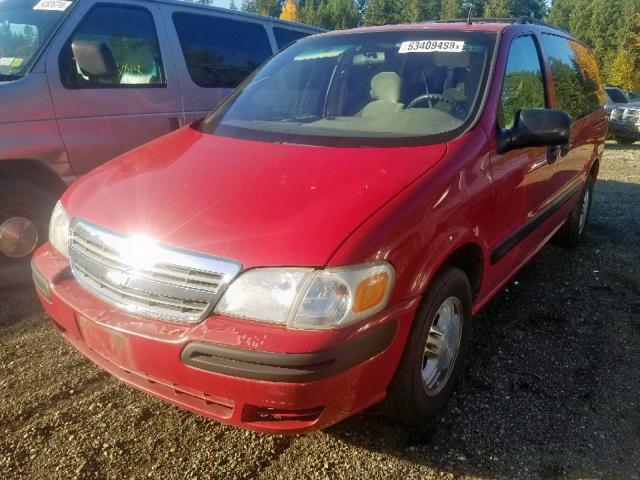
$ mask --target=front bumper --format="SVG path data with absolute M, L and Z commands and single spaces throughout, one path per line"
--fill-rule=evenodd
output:
M 634 139 L 640 139 L 640 127 L 636 123 L 613 120 L 609 120 L 609 134 L 615 136 Z
M 213 315 L 197 325 L 177 323 L 138 317 L 116 309 L 87 291 L 71 276 L 67 260 L 59 256 L 48 243 L 35 253 L 32 263 L 38 294 L 46 311 L 73 346 L 111 374 L 132 386 L 199 414 L 240 427 L 266 432 L 297 433 L 326 427 L 383 399 L 401 356 L 418 302 L 414 299 L 392 307 L 377 315 L 368 324 L 327 331 L 306 331 Z

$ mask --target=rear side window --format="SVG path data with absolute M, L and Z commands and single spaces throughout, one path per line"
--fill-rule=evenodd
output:
M 198 86 L 208 88 L 232 88 L 238 86 L 243 80 L 273 54 L 265 28 L 260 24 L 204 15 L 176 12 L 172 16 L 190 76 Z
M 605 102 L 604 90 L 596 60 L 586 47 L 576 42 L 558 36 L 543 34 L 543 44 L 550 62 L 557 104 L 557 108 L 561 109 L 569 113 L 574 121 L 585 116 L 601 107 Z
M 285 28 L 273 27 L 273 32 L 277 43 L 278 49 L 282 49 L 291 43 L 301 38 L 308 36 L 309 34 L 299 31 Z
M 621 91 L 615 88 L 608 88 L 607 87 L 606 92 L 614 103 L 628 103 L 627 99 Z
M 104 6 L 94 7 L 87 15 L 65 45 L 59 57 L 60 74 L 63 85 L 68 88 L 88 88 L 161 87 L 167 85 L 153 17 L 146 9 L 136 7 Z
M 546 102 L 544 82 L 539 54 L 532 36 L 522 36 L 513 40 L 510 46 L 502 89 L 498 114 L 499 127 L 508 129 L 513 128 L 516 114 L 519 110 L 527 108 L 545 108 Z

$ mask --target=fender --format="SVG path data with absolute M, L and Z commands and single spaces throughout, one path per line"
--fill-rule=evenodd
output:
M 436 166 L 378 211 L 349 236 L 328 262 L 331 267 L 384 259 L 393 264 L 396 271 L 396 284 L 391 300 L 392 304 L 423 295 L 435 273 L 449 260 L 452 254 L 462 247 L 472 245 L 482 253 L 482 270 L 485 271 L 488 254 L 488 246 L 482 237 L 480 225 L 470 220 L 476 220 L 477 198 L 474 192 L 490 192 L 491 188 L 486 188 L 491 181 L 486 160 L 487 140 L 482 127 L 477 127 L 459 139 L 448 144 L 445 156 Z

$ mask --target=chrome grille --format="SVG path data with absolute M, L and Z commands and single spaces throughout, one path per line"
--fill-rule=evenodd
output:
M 100 297 L 119 308 L 127 311 L 184 322 L 197 322 L 203 319 L 215 304 L 226 286 L 240 271 L 241 265 L 234 261 L 164 246 L 153 245 L 152 251 L 133 252 L 150 256 L 143 262 L 132 256 L 132 248 L 135 244 L 135 237 L 123 236 L 86 222 L 75 219 L 72 223 L 70 239 L 70 257 L 73 274 L 79 283 Z
M 612 111 L 611 118 L 613 120 L 620 121 L 628 123 L 636 123 L 640 122 L 640 109 L 632 108 L 618 107 Z

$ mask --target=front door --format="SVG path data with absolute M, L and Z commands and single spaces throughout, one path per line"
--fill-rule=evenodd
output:
M 90 2 L 83 3 L 56 38 L 47 59 L 47 72 L 60 131 L 73 169 L 79 175 L 124 152 L 169 132 L 179 126 L 182 120 L 177 77 L 169 44 L 158 6 L 148 2 L 129 1 L 125 4 Z
M 549 199 L 553 197 L 553 178 L 556 171 L 557 151 L 544 147 L 517 149 L 501 154 L 494 151 L 491 160 L 491 166 L 494 189 L 493 227 L 490 236 L 491 262 L 497 270 L 495 276 L 498 280 L 507 276 L 524 261 L 535 245 L 541 243 L 545 233 L 540 227 Z M 510 46 L 501 93 L 496 134 L 499 129 L 506 130 L 513 128 L 517 111 L 526 108 L 546 108 L 548 104 L 539 45 L 533 35 L 522 35 L 513 39 Z

